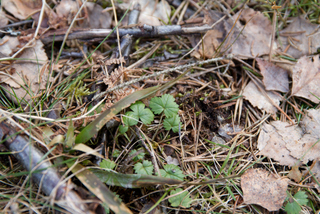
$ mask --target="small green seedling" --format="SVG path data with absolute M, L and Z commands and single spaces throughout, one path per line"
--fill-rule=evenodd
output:
M 163 125 L 165 130 L 169 131 L 171 130 L 176 133 L 179 131 L 180 122 L 180 118 L 178 114 L 179 108 L 178 104 L 175 101 L 174 96 L 166 94 L 160 97 L 156 97 L 152 98 L 150 102 L 150 106 L 151 110 L 144 105 L 141 101 L 139 101 L 131 105 L 130 108 L 133 111 L 128 111 L 123 117 L 123 125 L 120 125 L 119 130 L 121 134 L 123 134 L 128 131 L 129 126 L 137 125 L 140 119 L 143 124 L 148 125 L 154 120 L 154 114 L 161 114 L 163 113 L 166 118 L 163 121 Z
M 155 97 L 151 99 L 150 103 L 150 107 L 155 114 L 160 114 L 163 112 L 168 117 L 172 117 L 178 113 L 179 109 L 178 106 L 179 108 L 178 104 L 175 103 L 175 100 L 173 96 L 168 94 L 165 94 L 160 97 Z
M 109 169 L 113 170 L 115 168 L 116 164 L 115 162 L 108 159 L 106 161 L 104 158 L 100 164 L 100 167 L 105 169 Z
M 185 176 L 179 167 L 173 164 L 168 164 L 164 166 L 164 169 L 160 169 L 161 176 L 164 177 L 168 178 L 175 179 L 183 181 L 183 180 Z
M 136 163 L 134 167 L 135 173 L 137 174 L 148 175 L 152 175 L 153 173 L 154 168 L 152 162 L 147 160 L 145 160 L 141 163 Z
M 137 161 L 145 159 L 144 158 L 145 154 L 146 153 L 142 152 L 140 153 L 133 158 L 133 161 Z M 138 152 L 136 149 L 134 149 L 129 152 L 129 156 L 133 155 Z
M 287 200 L 288 202 L 285 207 L 285 211 L 289 214 L 299 214 L 301 210 L 301 206 L 306 205 L 307 205 L 308 201 L 307 197 L 308 197 L 304 191 L 298 191 L 293 197 L 289 194 L 288 193 Z
M 154 115 L 150 109 L 149 108 L 145 108 L 145 104 L 144 104 L 140 101 L 138 101 L 130 106 L 131 111 L 126 112 L 125 117 L 124 115 L 123 120 L 124 126 L 120 126 L 119 130 L 122 134 L 126 132 L 127 131 L 129 126 L 137 125 L 140 119 L 145 125 L 151 124 L 151 123 L 154 119 Z
M 170 202 L 172 207 L 177 207 L 181 206 L 182 207 L 189 208 L 191 206 L 191 202 L 192 200 L 189 194 L 188 195 L 188 191 L 182 192 L 183 190 L 182 188 L 177 188 L 179 189 L 173 190 L 170 193 L 170 195 L 178 194 L 176 193 L 183 192 L 180 194 L 173 197 L 169 198 L 169 202 Z

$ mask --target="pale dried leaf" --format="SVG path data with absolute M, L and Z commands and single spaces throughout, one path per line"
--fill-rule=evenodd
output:
M 305 111 L 306 115 L 301 121 L 300 124 L 303 135 L 298 141 L 294 141 L 286 146 L 292 156 L 298 159 L 301 159 L 304 163 L 308 163 L 307 162 L 315 159 L 320 158 L 320 110 L 311 109 Z
M 305 56 L 302 56 L 298 61 L 293 69 L 292 78 L 293 85 L 292 88 L 292 95 L 303 97 L 312 101 L 312 102 L 319 103 L 320 101 L 318 98 L 320 98 L 320 87 L 319 89 L 320 81 L 320 61 L 318 56 L 316 56 L 311 59 Z
M 263 124 L 260 133 L 258 140 L 258 149 L 260 150 L 259 155 L 263 155 L 273 159 L 277 161 L 282 165 L 286 165 L 290 166 L 299 165 L 301 164 L 297 159 L 291 156 L 289 151 L 286 146 L 289 143 L 294 142 L 300 138 L 302 134 L 301 130 L 295 126 L 290 126 L 290 124 L 286 122 L 277 121 L 273 121 L 270 125 L 268 124 Z
M 288 184 L 288 179 L 284 178 L 279 178 L 273 174 L 263 169 L 248 169 L 241 177 L 241 187 L 243 191 L 244 198 L 244 202 L 248 204 L 257 204 L 271 211 L 277 211 L 282 207 L 283 203 L 287 196 L 286 192 Z
M 112 21 L 109 12 L 103 11 L 103 8 L 99 5 L 95 3 L 91 2 L 87 2 L 86 4 L 86 8 L 88 15 L 88 16 L 81 25 L 81 27 L 95 29 L 107 29 L 111 27 L 111 23 Z
M 205 37 L 195 36 L 197 35 L 192 35 L 188 37 L 191 43 L 192 47 L 195 47 L 201 39 L 203 39 L 202 44 L 195 49 L 192 53 L 191 55 L 199 59 L 202 56 L 207 58 L 211 58 L 215 56 L 220 45 L 223 42 L 224 38 L 227 34 L 225 30 L 223 22 L 227 21 L 225 19 L 221 22 L 216 22 L 224 16 L 224 14 L 217 11 L 208 10 L 204 10 L 205 17 L 203 22 L 211 26 L 215 24 L 212 30 L 210 30 L 206 33 Z
M 79 5 L 78 5 L 77 1 L 69 0 L 63 0 L 57 5 L 56 9 L 56 13 L 60 19 L 65 19 L 71 21 L 74 17 L 76 13 L 77 13 L 79 9 Z
M 243 94 L 244 98 L 249 101 L 252 105 L 257 107 L 260 109 L 272 114 L 276 114 L 277 110 L 277 109 L 270 101 L 258 88 L 252 81 L 245 87 Z M 281 98 L 281 97 L 275 92 L 266 91 L 266 93 L 271 100 L 272 100 L 278 107 L 280 102 Z M 260 86 L 264 91 L 264 87 L 261 85 Z
M 315 159 L 320 158 L 320 142 L 319 144 L 320 136 L 320 110 L 311 109 L 306 111 L 306 114 L 298 125 L 291 125 L 286 122 L 274 121 L 269 124 L 264 124 L 261 130 L 260 135 L 258 139 L 258 147 L 260 151 L 259 154 L 267 156 L 277 161 L 281 164 L 291 166 L 297 165 L 297 166 L 301 165 L 300 161 L 306 163 Z
M 272 63 L 262 59 L 258 58 L 257 57 L 257 61 L 260 68 L 261 73 L 263 76 L 263 83 L 267 91 L 268 90 L 274 90 L 282 92 L 288 92 L 289 90 L 289 86 L 288 71 L 275 65 Z
M 126 10 L 129 6 L 133 7 L 134 3 L 139 3 L 141 7 L 141 12 L 138 20 L 139 24 L 145 24 L 155 26 L 163 25 L 161 21 L 165 22 L 163 23 L 168 23 L 171 12 L 171 8 L 167 1 L 165 0 L 160 0 L 162 1 L 156 0 L 134 0 L 136 1 L 125 0 L 124 3 L 120 4 L 121 9 L 122 9 Z
M 313 53 L 317 53 L 317 50 L 320 46 L 320 38 L 319 29 L 317 24 L 313 24 L 301 16 L 293 19 L 292 23 L 286 28 L 280 32 L 279 43 L 278 45 L 282 47 L 283 52 L 289 44 L 290 46 L 286 53 L 296 58 L 300 58 L 301 56 L 308 55 Z
M 15 72 L 9 78 L 8 75 L 2 75 L 0 76 L 2 84 L 4 88 L 11 92 L 12 88 L 19 99 L 25 99 L 26 102 L 30 101 L 32 95 L 36 95 L 40 90 L 45 88 L 46 83 L 48 76 L 48 72 L 46 64 L 48 60 L 47 56 L 43 48 L 43 43 L 38 39 L 33 46 L 24 50 L 22 54 L 18 57 L 24 60 L 16 60 L 14 64 L 10 68 Z M 9 96 L 11 94 L 6 94 Z M 16 100 L 13 98 L 14 102 Z M 31 95 L 30 97 L 29 92 Z
M 167 164 L 173 164 L 177 166 L 179 165 L 179 162 L 177 158 L 172 158 L 171 156 L 167 156 L 166 160 L 167 162 Z
M 2 9 L 1 7 L 0 9 L 0 27 L 3 27 L 7 25 L 9 21 L 9 20 L 5 15 L 5 14 Z
M 224 22 L 227 33 L 231 31 L 230 36 L 224 45 L 225 48 L 231 46 L 231 53 L 239 57 L 244 59 L 249 58 L 253 58 L 257 56 L 267 55 L 270 51 L 270 47 L 272 31 L 272 26 L 270 20 L 261 13 L 250 8 L 247 8 L 242 11 L 239 20 L 231 32 L 233 23 L 230 19 L 228 22 Z M 239 15 L 239 12 L 232 17 L 235 21 Z M 273 45 L 274 49 L 277 45 Z M 241 33 L 241 31 L 244 27 L 244 29 Z
M 1 3 L 2 7 L 4 8 L 14 16 L 19 19 L 24 20 L 28 18 L 28 17 L 32 15 L 36 12 L 40 10 L 42 6 L 42 1 L 40 0 L 2 0 Z
M 18 38 L 16 37 L 4 36 L 0 41 L 0 53 L 3 55 L 7 56 L 7 57 L 11 55 L 15 50 L 18 46 L 20 44 Z

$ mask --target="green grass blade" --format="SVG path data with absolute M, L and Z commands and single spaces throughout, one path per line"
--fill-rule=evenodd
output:
M 107 204 L 114 213 L 129 214 L 133 213 L 128 209 L 124 203 L 120 202 L 118 198 L 106 187 L 104 183 L 103 183 L 89 170 L 84 168 L 82 165 L 78 164 L 74 167 L 72 163 L 68 163 L 68 167 L 73 167 L 72 171 L 81 182 L 93 193 L 102 201 Z

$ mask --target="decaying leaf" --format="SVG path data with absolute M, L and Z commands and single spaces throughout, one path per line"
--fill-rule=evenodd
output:
M 307 55 L 314 53 L 317 53 L 317 49 L 320 45 L 320 38 L 319 29 L 317 24 L 313 24 L 301 16 L 295 18 L 289 26 L 280 32 L 279 45 L 283 51 L 287 48 L 289 44 L 289 48 L 286 53 L 298 59 L 302 56 Z
M 103 8 L 98 4 L 91 2 L 87 2 L 86 4 L 86 8 L 88 15 L 88 16 L 81 25 L 83 28 L 87 27 L 93 29 L 106 29 L 111 27 L 111 16 L 108 11 L 103 11 Z
M 163 25 L 161 23 L 162 20 L 164 23 L 168 23 L 171 12 L 171 8 L 167 1 L 165 0 L 157 1 L 159 0 L 136 0 L 135 2 L 140 4 L 141 8 L 141 11 L 138 22 L 140 24 L 145 24 L 155 26 Z M 132 1 L 128 0 L 125 0 L 120 6 L 121 9 L 125 10 L 130 7 L 129 6 L 133 7 Z
M 290 155 L 290 151 L 286 147 L 287 144 L 299 138 L 302 134 L 300 129 L 294 126 L 290 126 L 290 123 L 278 121 L 274 121 L 269 124 L 265 124 L 262 126 L 260 134 L 258 140 L 258 149 L 260 150 L 259 154 L 264 155 L 277 161 L 281 164 L 291 166 L 298 165 L 302 164 L 298 160 Z
M 319 110 L 312 109 L 306 111 L 306 115 L 301 121 L 299 125 L 291 125 L 287 122 L 275 121 L 271 122 L 270 125 L 266 124 L 263 125 L 258 139 L 258 147 L 260 151 L 259 154 L 267 156 L 277 161 L 283 165 L 293 166 L 295 165 L 299 166 L 301 162 L 306 163 L 315 159 L 320 158 L 320 142 L 319 144 L 320 134 L 319 132 L 320 128 L 320 114 Z
M 214 11 L 206 11 L 205 15 L 206 15 L 204 22 L 211 26 L 211 25 L 215 24 L 212 30 L 209 31 L 203 41 L 203 45 L 196 50 L 193 54 L 196 58 L 202 55 L 208 58 L 212 58 L 216 54 L 217 51 L 222 53 L 226 52 L 231 53 L 238 57 L 245 59 L 269 54 L 270 50 L 270 41 L 272 29 L 271 23 L 268 18 L 261 13 L 248 8 L 243 10 L 241 14 L 239 13 L 235 14 L 232 19 L 225 17 L 222 21 L 220 20 L 224 14 Z M 239 17 L 235 27 L 233 22 Z M 196 42 L 193 42 L 193 46 L 195 46 Z
M 16 102 L 18 102 L 16 98 L 12 97 L 13 91 L 12 93 L 12 89 L 20 101 L 23 98 L 25 104 L 42 89 L 45 89 L 45 86 L 48 79 L 48 71 L 46 68 L 46 64 L 48 59 L 46 54 L 43 48 L 43 43 L 38 39 L 30 48 L 26 48 L 19 56 L 20 60 L 15 60 L 11 67 L 10 72 L 7 72 L 7 74 L 2 73 L 0 76 L 2 86 L 8 91 L 7 94 L 10 97 Z M 16 38 L 10 36 L 8 40 L 12 40 L 16 41 Z M 13 49 L 17 47 L 9 46 Z M 16 45 L 18 43 L 13 43 Z
M 286 146 L 290 152 L 290 154 L 294 157 L 298 159 L 300 159 L 305 163 L 320 157 L 320 121 L 320 110 L 311 109 L 310 110 L 306 110 L 306 116 L 301 120 L 300 124 L 302 133 L 303 133 L 302 138 L 299 138 L 298 141 L 294 142 L 291 143 Z
M 263 83 L 267 91 L 272 90 L 283 92 L 288 92 L 289 90 L 289 84 L 288 71 L 275 65 L 272 63 L 262 59 L 258 58 L 257 57 L 257 61 L 260 68 L 261 73 L 263 76 Z
M 19 19 L 24 20 L 31 16 L 32 15 L 36 12 L 40 10 L 42 6 L 42 1 L 40 0 L 2 0 L 1 3 L 2 7 L 4 8 L 14 16 Z
M 241 58 L 250 58 L 269 54 L 270 50 L 270 40 L 272 32 L 272 26 L 270 20 L 261 13 L 250 8 L 247 8 L 243 10 L 235 27 L 232 30 L 233 22 L 225 22 L 225 27 L 227 32 L 231 31 L 230 36 L 226 41 L 225 47 L 232 45 L 231 48 L 231 53 Z M 239 12 L 233 16 L 233 19 L 236 20 L 240 13 Z
M 320 61 L 318 56 L 316 56 L 311 59 L 305 56 L 302 56 L 298 61 L 294 67 L 292 73 L 292 79 L 293 83 L 292 90 L 292 95 L 303 97 L 312 101 L 312 102 L 319 103 L 320 101 L 320 92 L 319 88 L 320 82 Z
M 259 89 L 251 80 L 245 88 L 243 94 L 244 98 L 249 101 L 252 105 L 257 107 L 260 109 L 272 114 L 276 114 L 277 110 L 277 109 L 272 103 Z M 266 91 L 266 93 L 271 100 L 277 105 L 279 105 L 281 98 L 276 92 L 268 91 Z M 264 86 L 260 85 L 260 88 L 264 90 Z
M 5 15 L 5 14 L 2 9 L 1 7 L 0 9 L 0 27 L 3 27 L 7 25 L 9 21 L 9 20 Z
M 270 211 L 276 211 L 280 209 L 287 195 L 286 192 L 288 184 L 288 178 L 279 178 L 275 175 L 263 169 L 248 169 L 241 177 L 241 187 L 243 191 L 244 197 L 244 202 L 248 204 L 257 204 L 262 206 Z

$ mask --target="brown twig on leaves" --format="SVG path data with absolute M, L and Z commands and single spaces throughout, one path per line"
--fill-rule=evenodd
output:
M 131 35 L 134 37 L 157 37 L 171 35 L 178 35 L 193 34 L 202 33 L 212 29 L 211 27 L 207 25 L 192 27 L 183 27 L 180 25 L 155 26 L 150 26 L 145 24 L 146 25 L 129 28 L 119 28 L 119 36 L 121 37 L 127 34 Z M 92 29 L 90 30 L 75 30 L 68 35 L 68 40 L 75 39 L 84 39 L 101 38 L 106 38 L 109 34 L 109 38 L 116 38 L 116 32 L 112 29 Z M 51 34 L 47 33 L 42 36 L 41 39 L 44 44 L 47 44 L 53 42 L 53 38 L 55 42 L 59 41 L 63 41 L 65 34 L 56 34 L 55 37 L 51 31 Z

